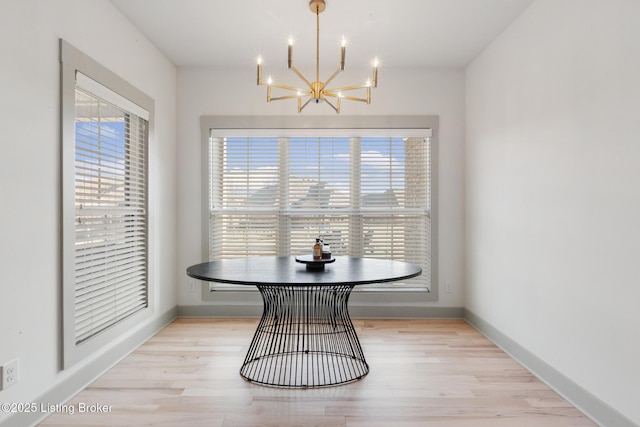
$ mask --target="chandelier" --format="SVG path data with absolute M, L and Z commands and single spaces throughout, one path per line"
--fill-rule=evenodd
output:
M 288 40 L 288 68 L 292 70 L 306 83 L 307 87 L 303 88 L 274 83 L 270 75 L 265 82 L 262 76 L 262 58 L 258 56 L 257 67 L 257 85 L 267 85 L 267 102 L 288 99 L 297 99 L 299 113 L 311 102 L 318 104 L 323 100 L 339 114 L 342 100 L 358 101 L 370 104 L 371 100 L 371 87 L 377 87 L 378 73 L 378 59 L 374 59 L 372 78 L 362 85 L 355 85 L 332 88 L 328 88 L 329 83 L 345 68 L 346 43 L 343 36 L 340 51 L 340 59 L 338 69 L 324 82 L 320 81 L 319 73 L 319 16 L 326 8 L 325 0 L 311 0 L 309 4 L 310 9 L 316 16 L 316 76 L 315 81 L 311 82 L 293 65 L 293 38 Z M 287 95 L 272 97 L 272 87 L 295 93 Z M 347 95 L 344 93 L 356 90 L 365 90 L 365 97 Z M 328 99 L 334 99 L 335 104 Z

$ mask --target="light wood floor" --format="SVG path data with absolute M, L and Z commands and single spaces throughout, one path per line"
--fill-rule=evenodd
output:
M 256 319 L 179 319 L 168 326 L 98 379 L 68 403 L 76 408 L 75 414 L 53 413 L 40 425 L 47 426 L 262 426 L 434 427 L 449 426 L 482 427 L 595 426 L 590 420 L 462 320 L 354 320 L 371 371 L 361 381 L 340 386 L 315 389 L 283 389 L 258 386 L 242 380 L 238 372 L 257 323 Z M 109 414 L 77 413 L 79 402 L 112 406 Z

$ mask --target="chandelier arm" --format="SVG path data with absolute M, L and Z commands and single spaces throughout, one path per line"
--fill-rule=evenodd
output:
M 325 102 L 327 97 L 330 97 L 340 99 L 355 101 L 364 102 L 368 102 L 367 98 L 365 98 L 349 96 L 340 95 L 332 93 L 324 93 L 325 98 Z
M 342 71 L 340 67 L 327 79 L 327 80 L 325 83 L 325 87 L 328 86 L 331 81 Z
M 343 95 L 330 92 L 324 92 L 325 102 L 327 97 L 330 97 L 337 98 L 338 100 L 342 99 L 361 102 L 365 102 L 365 103 L 369 104 L 371 99 L 370 91 L 370 87 L 362 87 L 367 89 L 367 98 L 349 96 L 345 96 Z
M 291 86 L 274 83 L 271 83 L 269 86 L 292 91 L 300 92 L 303 94 L 309 94 L 309 89 L 304 89 Z
M 292 64 L 290 68 L 306 83 L 311 89 L 312 85 L 297 68 Z
M 299 96 L 297 95 L 285 95 L 283 96 L 270 98 L 271 101 L 274 101 L 288 99 L 292 99 L 299 98 Z
M 312 98 L 308 99 L 300 108 L 299 106 L 299 112 L 303 111 L 301 110 L 303 109 L 314 99 Z
M 336 111 L 336 113 L 339 113 L 339 109 L 335 106 L 327 99 L 326 98 L 324 99 L 325 103 L 326 103 Z
M 348 100 L 362 102 L 367 103 L 371 102 L 368 99 L 364 98 L 355 97 L 347 96 L 343 96 L 342 99 Z
M 347 91 L 361 89 L 366 89 L 371 87 L 367 85 L 353 85 L 351 86 L 346 86 L 337 88 L 325 89 L 324 92 L 327 93 L 332 93 L 342 91 Z

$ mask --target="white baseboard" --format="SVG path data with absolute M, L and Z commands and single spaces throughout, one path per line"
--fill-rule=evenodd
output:
M 464 319 L 494 343 L 564 398 L 599 425 L 605 427 L 638 427 L 638 425 L 552 367 L 525 348 L 504 334 L 489 323 L 465 307 L 464 312 Z
M 57 384 L 33 401 L 37 406 L 64 403 L 86 387 L 97 378 L 142 344 L 177 317 L 177 308 L 174 307 L 156 318 L 121 342 L 103 353 L 72 375 Z M 16 427 L 35 426 L 49 414 L 23 412 L 25 413 L 17 413 L 0 424 L 3 427 Z
M 379 319 L 390 318 L 462 318 L 465 310 L 461 307 L 402 306 L 360 305 L 355 305 L 349 304 L 349 311 L 350 315 L 353 319 L 362 318 L 375 318 Z M 258 304 L 231 305 L 206 305 L 178 306 L 178 317 L 187 318 L 196 318 L 200 317 L 207 318 L 259 318 L 262 313 L 262 303 Z

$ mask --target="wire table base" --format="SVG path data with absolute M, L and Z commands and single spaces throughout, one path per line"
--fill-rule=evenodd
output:
M 357 335 L 348 313 L 347 304 L 353 285 L 279 285 L 258 285 L 264 304 L 264 311 L 239 374 L 247 380 L 258 384 L 282 387 L 299 388 L 331 386 L 356 381 L 370 372 Z

